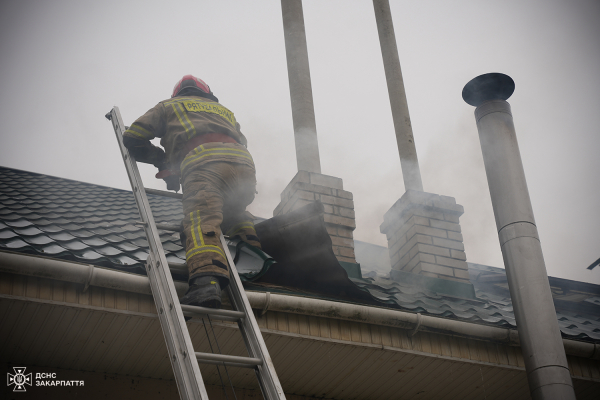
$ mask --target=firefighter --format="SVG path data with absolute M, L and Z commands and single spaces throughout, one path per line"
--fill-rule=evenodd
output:
M 221 304 L 221 292 L 229 283 L 229 270 L 227 261 L 220 239 L 221 230 L 230 237 L 238 237 L 249 244 L 260 248 L 260 243 L 254 228 L 253 217 L 245 208 L 254 200 L 256 189 L 256 175 L 253 160 L 247 149 L 247 142 L 233 113 L 219 102 L 205 82 L 191 75 L 186 75 L 176 84 L 170 99 L 162 101 L 133 123 L 123 135 L 124 143 L 137 161 L 152 164 L 160 170 L 156 176 L 166 181 L 168 189 L 177 191 L 183 185 L 183 223 L 182 242 L 185 242 L 186 257 L 189 273 L 189 290 L 180 300 L 181 304 L 197 305 L 206 307 L 219 308 Z M 160 144 L 165 150 L 153 145 L 150 140 L 161 137 Z

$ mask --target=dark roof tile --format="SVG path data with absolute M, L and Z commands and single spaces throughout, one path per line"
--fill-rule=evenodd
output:
M 37 228 L 33 226 L 27 226 L 29 227 L 18 229 L 20 228 L 15 228 L 14 231 L 18 234 L 22 236 L 32 236 L 36 235 L 43 234 L 43 232 Z
M 86 260 L 96 260 L 104 257 L 100 254 L 99 254 L 94 251 L 87 249 L 86 250 L 79 252 L 74 253 L 75 257 L 80 258 Z
M 95 248 L 96 251 L 101 254 L 107 256 L 111 256 L 123 254 L 124 253 L 120 250 L 114 247 L 110 246 L 103 246 L 105 247 Z
M 13 238 L 18 236 L 17 234 L 10 230 L 6 229 L 2 230 L 0 230 L 0 239 L 8 239 Z
M 43 235 L 38 235 L 40 236 L 27 237 L 23 237 L 23 240 L 29 244 L 39 246 L 54 242 L 52 239 L 47 236 Z
M 3 216 L 2 217 L 4 223 L 12 227 L 23 227 L 32 225 L 32 223 L 22 217 L 22 216 L 12 213 L 11 214 Z
M 133 245 L 128 242 L 124 242 L 114 245 L 118 248 L 126 252 L 130 252 L 139 249 L 139 247 Z
M 103 246 L 109 243 L 98 237 L 91 237 L 89 238 L 80 240 L 82 241 L 82 242 L 90 247 L 95 248 L 93 247 Z
M 77 251 L 89 248 L 89 246 L 80 241 L 77 240 L 65 243 L 61 243 L 61 246 L 69 250 Z
M 54 244 L 51 244 L 47 246 L 42 246 L 40 249 L 41 252 L 47 254 L 52 255 L 65 254 L 65 255 L 70 253 L 64 248 L 58 245 Z
M 20 239 L 16 239 L 5 242 L 0 242 L 0 246 L 10 249 L 18 249 L 33 248 L 27 243 Z
M 61 232 L 65 232 L 64 229 L 56 225 L 52 224 L 53 223 L 43 226 L 45 225 L 37 223 L 35 224 L 39 227 L 38 228 L 47 233 L 54 233 Z

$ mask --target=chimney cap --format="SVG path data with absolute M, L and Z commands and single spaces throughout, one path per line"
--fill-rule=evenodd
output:
M 488 73 L 476 77 L 467 83 L 463 89 L 462 94 L 464 101 L 471 105 L 476 107 L 487 101 L 494 100 L 507 100 L 513 93 L 515 88 L 515 84 L 512 78 L 507 75 L 500 73 Z

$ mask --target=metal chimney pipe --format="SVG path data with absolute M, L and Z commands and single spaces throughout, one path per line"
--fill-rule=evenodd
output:
M 296 151 L 298 170 L 321 173 L 320 159 L 318 145 L 309 66 L 302 5 L 302 0 L 281 0 L 288 71 Z
M 532 399 L 576 399 L 554 307 L 546 269 L 525 177 L 509 103 L 505 101 L 512 95 L 515 86 L 513 80 L 505 74 L 492 73 L 479 76 L 470 81 L 463 89 L 463 98 L 468 104 L 476 106 L 475 115 L 498 233 L 505 266 Z
M 413 134 L 399 58 L 390 8 L 389 0 L 373 0 L 376 20 L 383 60 L 396 136 L 404 182 L 405 190 L 412 190 L 423 191 L 423 187 Z

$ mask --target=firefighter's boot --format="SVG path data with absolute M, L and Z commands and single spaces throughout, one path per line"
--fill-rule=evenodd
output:
M 185 295 L 180 300 L 180 304 L 185 305 L 189 305 L 213 308 L 217 309 L 221 307 L 221 287 L 218 278 L 211 276 L 200 276 L 202 277 L 192 278 L 189 282 L 189 288 Z

